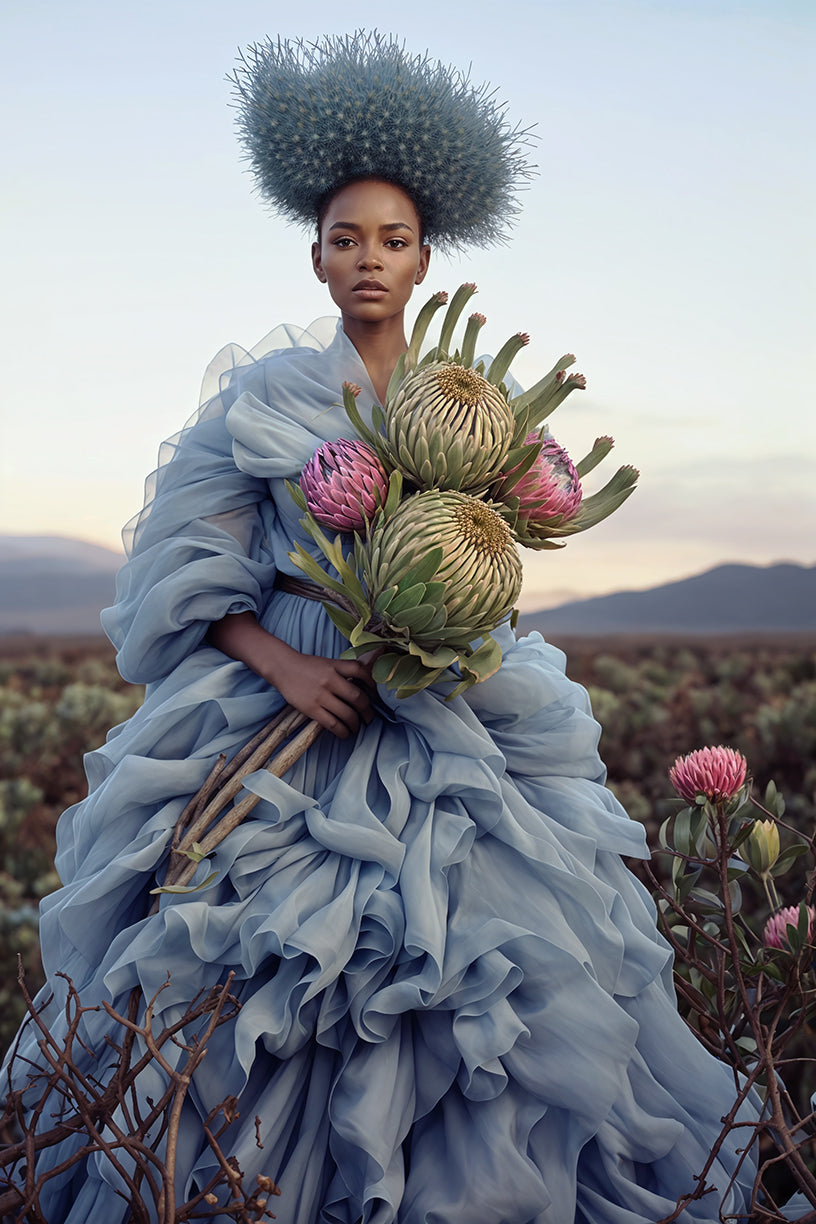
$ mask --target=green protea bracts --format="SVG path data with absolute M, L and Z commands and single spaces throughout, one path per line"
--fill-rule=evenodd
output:
M 408 374 L 385 409 L 382 452 L 387 464 L 402 471 L 407 478 L 420 489 L 449 489 L 477 493 L 486 490 L 500 471 L 507 456 L 514 433 L 515 419 L 512 409 L 500 389 L 474 369 L 450 361 L 442 361 L 420 367 Z
M 489 634 L 510 612 L 521 587 L 521 562 L 507 524 L 488 503 L 456 491 L 428 490 L 404 499 L 391 516 L 382 515 L 366 543 L 355 544 L 355 558 L 369 594 L 374 614 L 366 631 L 349 634 L 356 653 L 382 642 L 387 648 L 373 665 L 374 680 L 396 689 L 399 697 L 415 693 L 441 677 L 453 665 L 458 663 L 461 679 L 449 698 L 496 672 L 501 662 L 501 649 Z M 474 650 L 470 644 L 480 637 L 483 643 Z
M 520 590 L 522 573 L 519 555 L 506 522 L 488 503 L 454 491 L 429 490 L 404 499 L 391 517 L 380 521 L 361 550 L 363 574 L 377 615 L 396 634 L 410 633 L 417 642 L 426 645 L 443 642 L 460 648 L 496 627 L 511 610 Z M 405 582 L 432 552 L 440 555 L 430 581 L 413 583 L 406 589 Z

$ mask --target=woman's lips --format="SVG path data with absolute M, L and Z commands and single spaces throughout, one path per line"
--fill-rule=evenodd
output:
M 387 288 L 381 282 L 374 280 L 364 280 L 357 283 L 353 288 L 353 292 L 357 295 L 367 300 L 378 300 L 387 292 Z

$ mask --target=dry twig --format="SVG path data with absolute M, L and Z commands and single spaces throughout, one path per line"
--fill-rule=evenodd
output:
M 147 1224 L 152 1217 L 165 1224 L 217 1217 L 247 1224 L 275 1218 L 267 1206 L 269 1195 L 279 1193 L 269 1177 L 259 1178 L 257 1188 L 244 1187 L 244 1175 L 233 1157 L 225 1155 L 221 1142 L 229 1124 L 238 1116 L 235 1099 L 229 1096 L 202 1121 L 202 1135 L 217 1162 L 218 1172 L 186 1202 L 176 1201 L 175 1164 L 182 1109 L 193 1075 L 207 1051 L 207 1044 L 216 1028 L 235 1019 L 240 1005 L 231 993 L 232 974 L 225 983 L 196 998 L 177 1021 L 154 1031 L 155 1006 L 165 984 L 149 1002 L 140 1021 L 105 1004 L 105 1011 L 123 1033 L 119 1044 L 111 1037 L 107 1045 L 115 1060 L 101 1077 L 78 1065 L 82 1016 L 101 1009 L 82 1005 L 72 981 L 67 977 L 66 1034 L 58 1040 L 47 1027 L 21 979 L 29 1023 L 40 1030 L 41 1065 L 30 1065 L 24 1086 L 9 1089 L 4 1120 L 15 1123 L 22 1138 L 0 1150 L 0 1216 L 38 1224 L 48 1224 L 41 1200 L 48 1186 L 96 1153 L 102 1153 L 122 1180 L 120 1192 L 135 1224 Z M 140 1100 L 137 1080 L 149 1062 L 162 1068 L 167 1087 L 158 1101 Z M 76 1140 L 58 1165 L 39 1173 L 36 1155 L 72 1138 Z M 11 1059 L 9 1081 L 21 1081 L 19 1044 Z M 176 1067 L 164 1054 L 169 1044 L 184 1054 Z M 225 1123 L 217 1130 L 212 1124 L 222 1114 Z M 141 1046 L 145 1053 L 134 1058 L 134 1051 Z

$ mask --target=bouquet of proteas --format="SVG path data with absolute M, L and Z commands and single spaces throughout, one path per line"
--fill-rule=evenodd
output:
M 477 313 L 469 317 L 459 349 L 451 351 L 455 326 L 476 286 L 462 285 L 445 313 L 438 343 L 420 356 L 429 323 L 448 295 L 436 294 L 420 311 L 408 349 L 394 371 L 383 408 L 375 406 L 370 429 L 360 417 L 352 388 L 344 388 L 344 405 L 357 437 L 323 444 L 305 466 L 299 485 L 288 488 L 304 513 L 303 524 L 331 567 L 331 573 L 299 545 L 291 556 L 317 587 L 313 590 L 350 644 L 346 655 L 358 656 L 378 649 L 372 676 L 404 698 L 441 678 L 452 680 L 449 698 L 493 674 L 501 664 L 501 649 L 490 633 L 510 614 L 521 587 L 521 563 L 516 543 L 535 549 L 559 547 L 562 539 L 596 524 L 615 510 L 632 492 L 638 472 L 623 466 L 599 493 L 584 498 L 580 480 L 612 449 L 612 439 L 601 438 L 577 466 L 542 424 L 572 389 L 586 385 L 582 377 L 564 373 L 575 358 L 566 356 L 528 392 L 512 396 L 504 382 L 512 359 L 528 341 L 527 335 L 512 336 L 488 367 L 474 363 L 477 337 L 486 319 Z M 239 796 L 245 776 L 261 768 L 281 777 L 320 734 L 321 725 L 287 706 L 228 763 L 223 755 L 177 821 L 166 879 L 155 893 L 184 893 L 208 887 L 216 873 L 191 883 L 199 866 L 258 803 L 259 792 Z
M 530 338 L 520 333 L 508 340 L 488 367 L 474 363 L 477 338 L 485 316 L 470 315 L 459 349 L 452 350 L 454 329 L 475 285 L 459 287 L 445 313 L 438 343 L 419 355 L 431 320 L 448 296 L 439 292 L 420 310 L 408 348 L 393 373 L 383 407 L 374 406 L 370 428 L 361 420 L 352 388 L 344 387 L 344 407 L 358 437 L 324 443 L 304 467 L 299 486 L 288 486 L 305 515 L 301 522 L 332 568 L 330 573 L 300 546 L 289 556 L 324 593 L 326 611 L 350 643 L 346 657 L 380 651 L 373 668 L 374 679 L 407 697 L 448 674 L 456 682 L 449 698 L 496 672 L 502 652 L 490 632 L 509 616 L 521 588 L 521 563 L 517 543 L 535 549 L 560 547 L 559 540 L 594 525 L 614 511 L 631 494 L 639 473 L 623 466 L 599 493 L 584 498 L 580 480 L 612 449 L 612 438 L 600 438 L 577 466 L 543 424 L 572 389 L 586 385 L 581 375 L 565 376 L 574 356 L 566 356 L 529 391 L 513 396 L 504 383 L 511 361 Z

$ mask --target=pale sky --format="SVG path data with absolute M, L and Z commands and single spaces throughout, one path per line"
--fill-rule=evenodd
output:
M 523 196 L 523 213 L 509 246 L 452 260 L 436 257 L 424 289 L 449 288 L 474 279 L 481 290 L 473 306 L 488 316 L 484 347 L 495 351 L 511 332 L 527 330 L 533 341 L 513 369 L 522 384 L 534 382 L 562 352 L 575 351 L 590 388 L 572 395 L 551 422 L 554 434 L 578 458 L 599 434 L 614 434 L 618 445 L 598 474 L 630 461 L 642 470 L 642 487 L 610 522 L 570 541 L 563 553 L 526 554 L 525 606 L 681 578 L 723 561 L 813 563 L 816 508 L 814 409 L 814 149 L 816 8 L 811 0 L 473 0 L 461 14 L 428 0 L 390 11 L 380 3 L 277 5 L 258 0 L 5 0 L 0 18 L 3 53 L 2 462 L 0 533 L 67 535 L 117 548 L 121 526 L 137 509 L 161 439 L 174 433 L 194 411 L 204 366 L 227 341 L 251 347 L 279 322 L 307 324 L 333 307 L 309 266 L 309 237 L 269 214 L 255 198 L 235 140 L 227 77 L 239 48 L 268 35 L 316 37 L 372 25 L 405 38 L 409 47 L 470 68 L 473 81 L 493 83 L 514 121 L 537 126 L 539 175 Z

